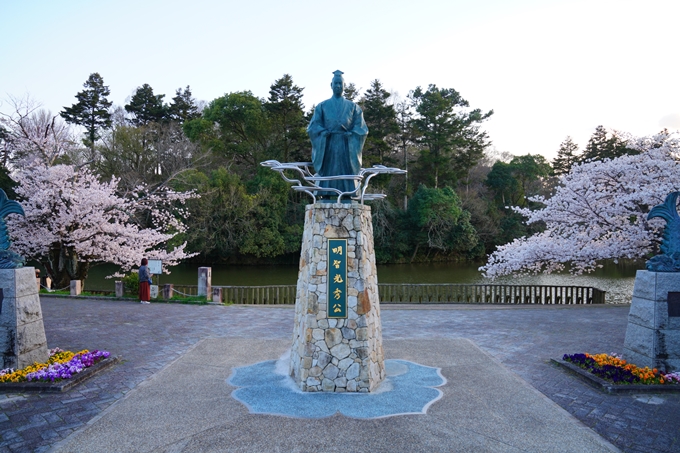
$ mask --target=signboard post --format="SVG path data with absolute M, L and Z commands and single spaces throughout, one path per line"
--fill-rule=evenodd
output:
M 160 277 L 162 270 L 162 260 L 148 259 L 148 267 L 150 274 L 157 276 L 157 285 L 150 285 L 150 296 L 154 299 L 158 298 L 159 293 Z

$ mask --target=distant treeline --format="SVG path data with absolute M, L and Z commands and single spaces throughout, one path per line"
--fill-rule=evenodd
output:
M 296 262 L 299 256 L 305 206 L 312 200 L 306 195 L 294 193 L 278 174 L 258 165 L 269 158 L 284 162 L 311 161 L 311 146 L 305 130 L 314 108 L 306 109 L 302 102 L 302 90 L 288 74 L 273 82 L 267 98 L 259 98 L 248 91 L 228 93 L 206 104 L 195 101 L 189 86 L 178 90 L 168 103 L 147 84 L 140 86 L 124 107 L 114 106 L 106 99 L 110 91 L 96 72 L 86 81 L 84 90 L 76 95 L 78 102 L 59 113 L 67 124 L 81 126 L 84 138 L 54 155 L 52 162 L 88 166 L 103 179 L 120 178 L 119 189 L 123 194 L 143 182 L 180 191 L 193 191 L 201 196 L 187 202 L 188 229 L 172 241 L 178 243 L 188 241 L 188 250 L 200 253 L 195 259 L 202 262 L 257 263 Z M 549 195 L 560 174 L 567 173 L 574 163 L 590 159 L 601 159 L 631 152 L 621 135 L 599 126 L 582 153 L 569 137 L 560 145 L 558 156 L 551 164 L 541 155 L 514 156 L 496 151 L 482 125 L 494 113 L 472 108 L 457 90 L 433 86 L 414 88 L 405 99 L 394 99 L 376 78 L 364 92 L 349 83 L 345 96 L 361 105 L 369 131 L 363 153 L 363 167 L 379 164 L 408 169 L 408 176 L 377 177 L 372 180 L 372 191 L 388 194 L 384 200 L 371 202 L 376 252 L 378 262 L 410 262 L 481 259 L 495 247 L 541 229 L 541 225 L 526 226 L 510 206 L 532 207 L 527 197 L 538 194 Z M 18 132 L 10 120 L 0 123 L 1 186 L 12 194 L 11 166 L 27 151 L 13 146 Z M 11 120 L 22 109 L 3 115 Z M 50 131 L 49 117 L 44 130 Z

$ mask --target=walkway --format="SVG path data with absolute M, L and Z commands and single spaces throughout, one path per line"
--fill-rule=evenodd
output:
M 46 298 L 42 299 L 48 345 L 71 349 L 98 348 L 123 356 L 125 362 L 65 394 L 0 395 L 0 451 L 44 451 L 82 427 L 143 382 L 170 365 L 204 338 L 261 339 L 264 345 L 280 348 L 291 336 L 293 313 L 292 307 L 195 306 L 174 304 L 141 305 L 128 302 Z M 620 351 L 623 345 L 628 307 L 602 306 L 565 307 L 420 307 L 413 309 L 385 305 L 383 309 L 383 334 L 387 346 L 390 340 L 467 338 L 607 440 L 625 452 L 680 452 L 680 395 L 633 395 L 611 396 L 600 393 L 549 364 L 549 359 L 566 353 Z

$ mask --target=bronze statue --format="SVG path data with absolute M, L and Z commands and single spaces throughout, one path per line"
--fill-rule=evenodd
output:
M 362 111 L 358 105 L 342 97 L 344 86 L 343 71 L 336 70 L 331 85 L 333 96 L 317 105 L 307 130 L 312 144 L 312 162 L 318 176 L 360 175 L 362 162 L 362 150 L 368 131 L 364 120 Z M 351 192 L 357 189 L 357 182 L 353 180 L 334 180 L 330 181 L 319 181 L 318 186 L 334 188 L 344 192 Z M 319 193 L 323 201 L 332 202 L 337 195 L 329 192 L 328 194 Z

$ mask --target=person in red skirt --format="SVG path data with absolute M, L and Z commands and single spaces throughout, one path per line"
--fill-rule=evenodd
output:
M 141 261 L 141 265 L 138 272 L 139 282 L 139 293 L 140 303 L 145 304 L 150 304 L 150 293 L 151 275 L 148 268 L 148 261 L 145 257 Z

